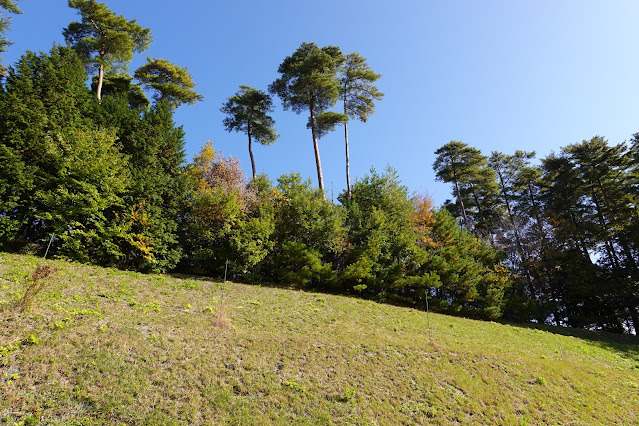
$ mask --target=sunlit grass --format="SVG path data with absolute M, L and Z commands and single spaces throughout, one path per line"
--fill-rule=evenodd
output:
M 59 271 L 42 280 L 42 288 L 24 312 L 16 308 L 41 258 L 0 253 L 0 422 L 170 424 L 445 424 L 456 423 L 497 424 L 639 424 L 639 345 L 634 337 L 501 324 L 430 314 L 430 334 L 425 312 L 337 296 L 162 275 L 146 275 L 56 261 L 45 262 Z

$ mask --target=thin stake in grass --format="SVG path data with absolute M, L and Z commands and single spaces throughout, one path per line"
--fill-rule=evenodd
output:
M 43 259 L 46 259 L 46 257 L 50 248 L 51 245 L 55 237 L 55 234 L 52 234 L 48 245 L 44 255 Z
M 430 340 L 431 338 L 431 330 L 429 314 L 428 292 L 429 291 L 428 289 L 425 293 L 426 306 L 427 316 L 428 334 Z
M 216 312 L 215 318 L 213 322 L 213 325 L 220 328 L 229 328 L 231 324 L 230 317 L 228 312 L 224 305 L 224 296 L 225 288 L 227 280 L 228 260 L 226 260 L 225 265 L 224 283 L 222 285 L 221 297 L 217 307 Z

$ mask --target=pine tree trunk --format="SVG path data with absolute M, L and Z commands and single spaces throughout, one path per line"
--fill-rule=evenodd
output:
M 627 240 L 623 235 L 618 233 L 617 238 L 622 248 L 626 259 L 629 266 L 633 273 L 638 269 Z M 619 225 L 617 218 L 612 208 L 612 205 L 609 199 L 602 182 L 600 177 L 598 180 L 598 185 L 603 197 L 604 202 L 612 220 L 614 224 Z
M 350 174 L 349 151 L 348 134 L 347 123 L 344 123 L 345 135 L 345 143 L 346 165 L 346 170 L 347 192 L 347 200 L 350 201 L 351 199 L 351 191 Z
M 508 216 L 514 233 L 516 245 L 521 261 L 521 265 L 523 268 L 523 270 L 530 285 L 532 281 L 528 268 L 527 260 L 521 242 L 518 228 L 516 225 L 512 211 L 509 198 L 507 194 L 505 184 L 501 170 L 498 173 L 502 193 L 507 209 Z
M 326 197 L 324 190 L 324 185 L 322 172 L 318 141 L 317 136 L 317 127 L 314 110 L 314 104 L 311 98 L 310 108 L 310 112 L 311 126 L 313 142 L 315 158 L 317 170 L 318 178 L 318 185 L 325 199 Z
M 456 173 L 456 172 L 453 168 L 454 181 L 455 179 L 455 184 L 457 195 L 458 200 L 459 200 L 462 212 L 463 219 L 467 230 L 470 232 L 470 228 L 468 219 L 465 211 L 465 207 L 461 196 L 459 185 Z
M 255 180 L 256 176 L 256 168 L 254 160 L 254 158 L 252 150 L 252 140 L 251 138 L 250 125 L 247 130 L 248 130 L 247 135 L 248 133 L 248 146 L 251 163 L 253 180 Z
M 531 202 L 535 218 L 539 234 L 543 244 L 545 247 L 545 236 L 541 219 L 535 198 L 530 184 L 529 182 L 527 186 Z
M 609 228 L 604 216 L 598 197 L 593 188 L 592 189 L 592 198 L 596 208 L 596 213 L 599 220 L 602 231 L 606 232 Z M 614 247 L 610 239 L 606 234 L 604 244 L 607 250 L 609 259 L 614 268 L 619 268 L 619 261 L 615 253 Z
M 569 210 L 569 215 L 570 221 L 574 228 L 576 232 L 575 238 L 576 238 L 582 251 L 582 253 L 591 265 L 592 264 L 592 260 L 589 253 L 584 241 L 581 235 L 581 229 L 576 219 L 572 210 Z
M 98 79 L 98 83 L 96 92 L 97 98 L 99 103 L 101 103 L 101 95 L 103 83 L 104 73 L 104 67 L 101 63 L 99 66 Z

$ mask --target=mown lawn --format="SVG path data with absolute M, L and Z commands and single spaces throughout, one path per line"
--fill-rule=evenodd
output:
M 639 338 L 574 330 L 498 324 L 434 314 L 344 297 L 164 275 L 147 275 L 57 261 L 44 262 L 58 270 L 40 282 L 45 286 L 22 312 L 18 306 L 41 258 L 0 253 L 0 422 L 31 424 L 378 424 L 639 424 Z

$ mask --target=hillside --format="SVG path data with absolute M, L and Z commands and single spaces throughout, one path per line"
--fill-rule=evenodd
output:
M 639 341 L 631 337 L 574 330 L 497 324 L 441 315 L 343 297 L 163 275 L 147 275 L 57 261 L 45 261 L 58 271 L 39 281 L 45 286 L 22 313 L 17 306 L 41 258 L 1 253 L 0 262 L 0 422 L 92 424 L 109 423 L 146 424 L 453 424 L 639 424 Z

